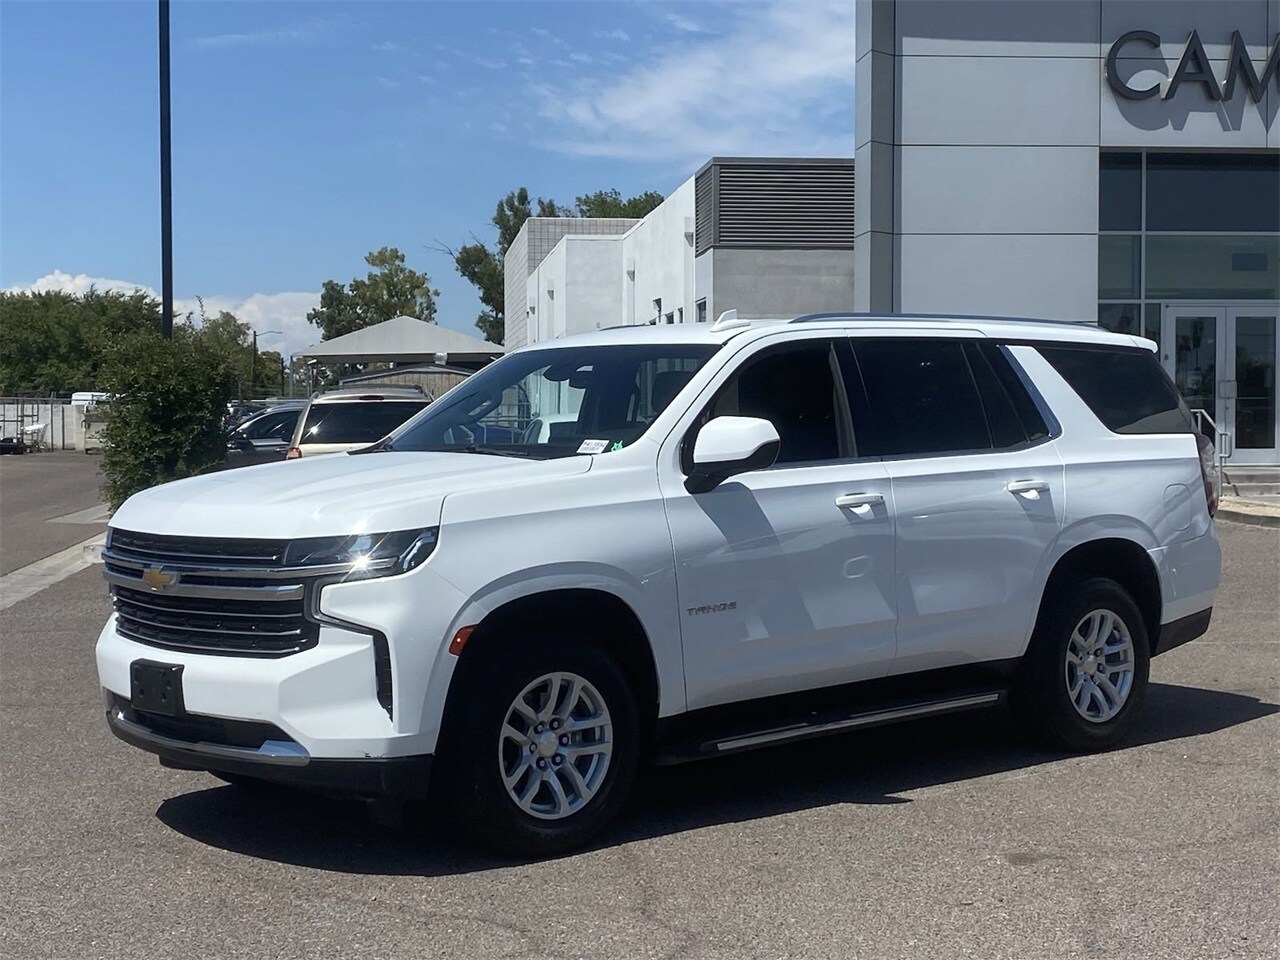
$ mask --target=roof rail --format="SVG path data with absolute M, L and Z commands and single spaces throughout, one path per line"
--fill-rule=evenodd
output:
M 1089 320 L 1065 320 L 987 315 L 903 313 L 885 312 L 878 313 L 866 312 L 829 312 L 804 315 L 797 317 L 789 322 L 796 323 L 831 321 L 927 320 L 941 322 L 986 322 L 1047 324 L 1077 326 L 1096 326 L 1096 322 Z
M 710 332 L 718 332 L 727 330 L 740 329 L 760 324 L 771 323 L 790 322 L 776 318 L 742 318 L 738 317 L 736 308 L 723 312 L 709 327 Z

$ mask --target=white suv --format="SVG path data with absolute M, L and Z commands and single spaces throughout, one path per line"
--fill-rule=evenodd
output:
M 110 728 L 170 766 L 375 797 L 446 800 L 460 825 L 501 850 L 541 855 L 580 844 L 617 814 L 642 760 L 688 761 L 901 720 L 1008 703 L 1050 742 L 1075 751 L 1110 747 L 1133 729 L 1146 693 L 1149 659 L 1206 632 L 1220 572 L 1210 468 L 1190 417 L 1147 342 L 1082 325 L 993 319 L 842 315 L 773 322 L 618 328 L 518 350 L 460 384 L 371 449 L 184 480 L 135 495 L 113 517 L 104 563 L 116 607 L 96 646 Z

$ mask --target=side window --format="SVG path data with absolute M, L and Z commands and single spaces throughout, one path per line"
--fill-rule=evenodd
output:
M 863 443 L 862 455 L 905 456 L 990 449 L 992 445 L 983 408 L 966 356 L 963 341 L 918 339 L 868 339 L 855 341 L 854 348 L 866 391 L 873 437 Z
M 833 340 L 806 340 L 764 349 L 749 359 L 721 386 L 686 439 L 682 453 L 686 471 L 691 467 L 693 445 L 701 425 L 718 416 L 744 416 L 764 418 L 773 423 L 781 439 L 778 464 L 816 462 L 848 458 L 859 455 L 853 436 L 844 381 Z
M 1142 434 L 1195 432 L 1191 415 L 1174 385 L 1150 351 L 1134 348 L 1063 347 L 1038 347 L 1040 353 L 1069 384 L 1108 429 L 1118 434 Z
M 243 431 L 242 435 L 246 438 L 252 440 L 273 438 L 278 434 L 285 422 L 292 426 L 291 416 L 296 419 L 296 413 L 285 412 L 263 416 L 247 426 Z
M 1050 436 L 1050 430 L 1040 409 L 1023 379 L 1015 369 L 1006 348 L 989 341 L 983 341 L 977 344 L 978 349 L 992 369 L 1012 403 L 1028 441 L 1037 442 Z
M 258 439 L 287 440 L 292 436 L 299 415 L 298 411 L 292 411 L 281 415 L 276 423 Z
M 1008 449 L 1044 439 L 1049 436 L 1049 430 L 1040 411 L 1007 356 L 999 346 L 988 341 L 966 343 L 965 350 L 983 405 L 994 449 Z

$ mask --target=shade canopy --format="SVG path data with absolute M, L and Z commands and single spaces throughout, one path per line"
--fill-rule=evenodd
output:
M 504 347 L 437 324 L 425 322 L 411 316 L 401 316 L 336 338 L 313 344 L 294 355 L 326 363 L 355 363 L 378 362 L 409 363 L 438 362 L 438 354 L 445 354 L 448 365 L 474 367 L 482 366 L 503 355 Z

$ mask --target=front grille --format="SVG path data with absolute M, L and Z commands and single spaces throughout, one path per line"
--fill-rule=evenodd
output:
M 194 652 L 250 654 L 276 656 L 297 652 L 316 642 L 318 625 L 304 618 L 304 599 L 284 600 L 236 600 L 188 596 L 154 594 L 118 586 L 113 591 L 117 616 L 117 629 L 122 635 L 149 645 Z
M 112 529 L 103 555 L 105 576 L 111 585 L 117 618 L 115 627 L 122 636 L 151 646 L 194 653 L 276 657 L 308 649 L 318 641 L 319 625 L 306 617 L 307 580 L 300 571 L 282 568 L 287 541 L 163 536 Z
M 111 529 L 108 545 L 109 552 L 121 559 L 151 564 L 179 563 L 186 564 L 204 564 L 217 567 L 273 568 L 282 566 L 288 541 L 276 540 L 177 537 L 140 533 L 118 529 Z

